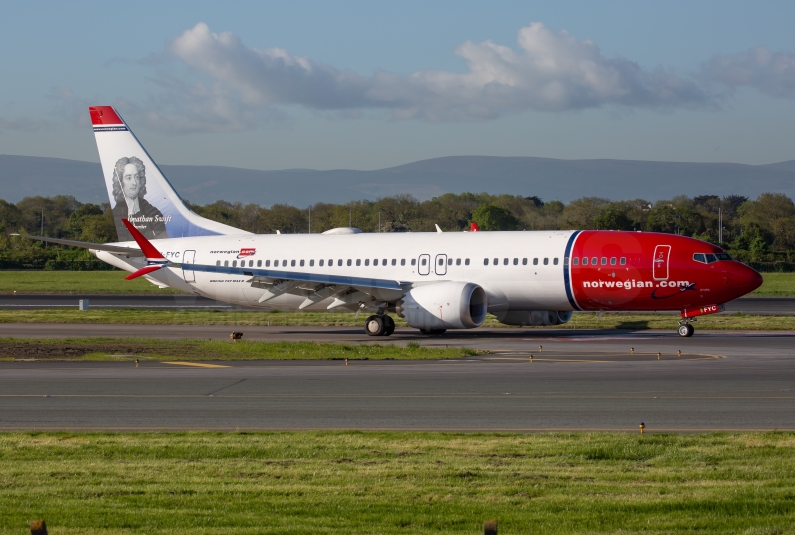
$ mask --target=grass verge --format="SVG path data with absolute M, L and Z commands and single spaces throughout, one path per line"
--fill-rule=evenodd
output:
M 43 360 L 114 360 L 137 358 L 155 360 L 185 360 L 196 361 L 219 360 L 306 360 L 350 359 L 355 360 L 374 359 L 416 360 L 421 359 L 451 359 L 478 354 L 475 350 L 460 347 L 434 348 L 411 344 L 404 346 L 389 344 L 338 344 L 303 342 L 278 342 L 215 340 L 170 340 L 127 338 L 14 339 L 0 339 L 0 360 L 30 359 Z
M 753 535 L 794 533 L 795 517 L 795 435 L 787 433 L 751 433 L 691 435 L 646 435 L 562 433 L 536 435 L 351 432 L 209 433 L 0 433 L 0 532 L 22 534 L 30 520 L 44 517 L 52 534 L 266 534 L 435 533 L 472 534 L 481 532 L 484 519 L 498 519 L 500 533 L 742 533 Z
M 185 293 L 172 289 L 160 289 L 142 278 L 131 281 L 125 281 L 126 272 L 118 271 L 73 272 L 67 271 L 0 271 L 0 294 L 9 294 L 15 292 L 23 294 L 181 294 Z M 749 295 L 757 297 L 795 297 L 795 273 L 763 273 L 764 284 Z
M 246 311 L 242 312 L 126 309 L 92 309 L 87 312 L 75 309 L 0 310 L 0 323 L 66 323 L 111 324 L 227 325 L 231 327 L 258 326 L 345 326 L 362 328 L 364 316 L 357 318 L 351 313 L 299 312 L 295 313 Z M 542 327 L 546 329 L 629 329 L 633 330 L 656 329 L 674 329 L 679 316 L 675 314 L 607 313 L 600 318 L 597 313 L 575 313 L 572 320 L 568 323 L 557 327 Z M 740 314 L 721 314 L 699 318 L 695 325 L 699 329 L 728 330 L 795 330 L 795 316 L 763 316 Z M 510 328 L 498 322 L 494 316 L 489 315 L 483 327 Z M 393 315 L 397 327 L 407 326 L 404 321 Z

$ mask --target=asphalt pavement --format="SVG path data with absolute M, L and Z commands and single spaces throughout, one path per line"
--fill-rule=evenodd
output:
M 795 333 L 697 332 L 693 338 L 681 339 L 672 331 L 615 331 L 492 329 L 448 333 L 440 337 L 422 337 L 407 329 L 399 329 L 393 337 L 376 341 L 400 344 L 417 341 L 425 345 L 458 345 L 489 350 L 491 354 L 445 361 L 335 361 L 184 362 L 174 363 L 142 361 L 138 369 L 129 357 L 120 357 L 119 362 L 0 362 L 0 429 L 211 429 L 228 430 L 319 429 L 491 431 L 606 430 L 636 432 L 641 421 L 649 432 L 691 432 L 717 430 L 795 429 Z M 324 327 L 244 327 L 244 339 L 374 342 L 359 329 Z M 69 325 L 70 329 L 118 329 L 111 332 L 161 337 L 196 336 L 198 327 L 204 336 L 228 336 L 229 327 Z M 31 324 L 5 324 L 0 335 L 6 337 Z M 68 336 L 68 331 L 54 332 L 56 325 L 43 325 L 43 336 Z

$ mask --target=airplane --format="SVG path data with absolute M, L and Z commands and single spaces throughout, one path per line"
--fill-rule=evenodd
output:
M 473 329 L 481 326 L 490 312 L 503 324 L 522 326 L 554 326 L 569 322 L 574 311 L 679 311 L 679 336 L 692 337 L 697 317 L 723 311 L 725 303 L 751 292 L 763 283 L 757 271 L 735 260 L 720 247 L 692 238 L 662 233 L 583 230 L 483 232 L 474 224 L 469 232 L 438 232 L 366 233 L 351 227 L 335 228 L 319 234 L 254 234 L 204 218 L 189 209 L 118 113 L 112 106 L 91 106 L 89 110 L 119 242 L 103 244 L 30 236 L 26 238 L 88 249 L 96 257 L 129 273 L 127 280 L 143 276 L 157 286 L 174 288 L 211 299 L 268 310 L 365 312 L 364 331 L 370 336 L 389 336 L 395 331 L 394 313 L 425 335 L 440 335 L 449 329 Z

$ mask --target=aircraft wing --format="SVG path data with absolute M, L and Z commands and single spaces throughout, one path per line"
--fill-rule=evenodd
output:
M 10 235 L 51 243 L 88 249 L 105 251 L 115 253 L 121 253 L 130 256 L 144 256 L 144 253 L 139 249 L 127 247 L 108 244 L 101 244 L 72 240 L 60 239 L 14 233 Z

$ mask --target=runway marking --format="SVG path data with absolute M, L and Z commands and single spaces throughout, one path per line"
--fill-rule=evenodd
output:
M 536 352 L 529 350 L 490 350 L 491 355 L 506 355 L 493 357 L 483 356 L 465 359 L 467 362 L 476 361 L 484 362 L 501 360 L 506 361 L 523 361 L 530 362 L 530 356 L 533 356 L 532 362 L 538 361 L 547 362 L 574 363 L 610 363 L 645 362 L 657 360 L 657 353 L 626 353 L 619 354 L 615 352 L 590 352 L 595 355 L 592 359 L 580 352 L 573 353 L 550 350 L 546 352 Z M 725 355 L 699 354 L 690 354 L 676 355 L 672 353 L 661 353 L 661 360 L 670 361 L 690 361 L 726 359 Z M 564 358 L 566 357 L 582 357 L 580 358 Z
M 162 364 L 189 366 L 207 368 L 229 368 L 233 366 L 211 364 L 194 362 L 178 361 L 172 361 L 170 362 L 162 362 Z

